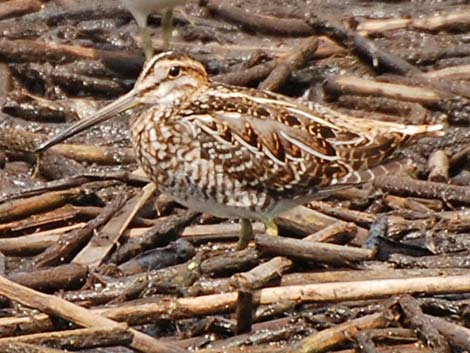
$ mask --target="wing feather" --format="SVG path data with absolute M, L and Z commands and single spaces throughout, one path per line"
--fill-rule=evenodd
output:
M 275 193 L 288 192 L 290 197 L 311 193 L 320 187 L 324 188 L 328 186 L 359 183 L 374 178 L 374 173 L 367 170 L 378 165 L 412 135 L 435 130 L 423 126 L 414 128 L 407 125 L 358 119 L 317 104 L 312 104 L 307 107 L 285 97 L 268 92 L 244 89 L 238 92 L 236 87 L 219 86 L 212 92 L 206 92 L 197 99 L 198 104 L 181 110 L 179 118 L 191 121 L 200 128 L 201 135 L 196 138 L 201 141 L 202 150 L 207 146 L 213 151 L 203 151 L 203 155 L 217 158 L 218 154 L 234 157 L 220 160 L 226 174 L 242 184 Z

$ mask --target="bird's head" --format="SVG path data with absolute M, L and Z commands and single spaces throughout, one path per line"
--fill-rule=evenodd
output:
M 207 84 L 207 74 L 202 64 L 186 55 L 172 52 L 168 52 L 155 56 L 147 62 L 136 82 L 132 93 L 138 103 L 145 104 L 171 104 L 179 100 L 183 100 Z
M 89 128 L 107 120 L 118 114 L 127 110 L 147 105 L 160 105 L 169 107 L 174 104 L 177 104 L 185 100 L 208 83 L 207 73 L 201 63 L 186 55 L 173 52 L 167 52 L 155 56 L 146 63 L 132 90 L 115 101 L 101 109 L 91 116 L 71 125 L 67 129 L 38 146 L 35 152 L 40 152 L 56 144 Z

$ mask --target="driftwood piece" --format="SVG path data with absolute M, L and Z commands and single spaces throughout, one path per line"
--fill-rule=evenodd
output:
M 397 56 L 381 48 L 376 44 L 353 31 L 347 29 L 337 21 L 326 15 L 318 11 L 310 12 L 306 22 L 311 26 L 313 30 L 317 31 L 323 34 L 327 34 L 335 40 L 341 43 L 341 44 L 357 54 L 370 60 L 371 66 L 376 69 L 383 69 L 399 73 L 404 75 L 421 73 L 419 69 Z
M 47 295 L 16 284 L 0 276 L 0 293 L 12 300 L 17 301 L 27 306 L 33 307 L 50 314 L 58 315 L 77 324 L 89 327 L 98 326 L 113 328 L 119 326 L 120 324 L 76 305 L 54 296 Z M 133 336 L 130 346 L 142 352 L 151 353 L 167 352 L 172 353 L 179 353 L 184 351 L 161 342 L 133 329 L 129 329 Z
M 54 348 L 68 349 L 72 348 L 77 349 L 83 349 L 103 346 L 124 345 L 128 345 L 132 342 L 133 334 L 125 324 L 119 324 L 115 326 L 101 328 L 97 327 L 62 331 L 41 333 L 21 336 L 17 337 L 0 338 L 0 348 L 3 344 L 16 343 L 26 343 L 38 345 L 43 345 Z
M 257 235 L 255 238 L 256 245 L 264 252 L 285 256 L 317 261 L 323 263 L 339 265 L 345 265 L 351 262 L 361 261 L 371 259 L 374 253 L 371 250 L 348 247 L 332 244 L 328 244 L 288 238 L 275 238 L 265 235 Z
M 9 238 L 0 238 L 0 250 L 6 254 L 14 256 L 15 255 L 36 255 L 42 252 L 57 242 L 60 238 L 61 234 L 81 228 L 86 225 L 83 223 L 77 223 L 71 226 L 56 228 L 54 230 L 34 233 L 34 234 Z
M 88 274 L 88 269 L 82 266 L 75 264 L 65 264 L 67 265 L 58 266 L 44 270 L 12 273 L 8 277 L 8 279 L 24 286 L 44 292 L 52 292 L 63 289 L 79 288 L 85 281 L 86 277 Z
M 71 188 L 71 189 L 60 191 L 54 191 L 40 195 L 24 199 L 13 200 L 9 202 L 5 202 L 0 205 L 0 222 L 4 222 L 16 219 L 43 211 L 62 206 L 67 202 L 82 195 L 83 190 L 79 188 Z
M 150 248 L 163 245 L 175 239 L 184 230 L 182 229 L 191 223 L 200 213 L 187 210 L 181 213 L 159 218 L 156 224 L 139 236 L 130 237 L 127 242 L 120 247 L 112 256 L 112 261 L 117 264 L 122 263 Z
M 389 321 L 382 312 L 376 314 L 370 315 L 338 325 L 336 327 L 324 330 L 305 338 L 291 347 L 287 347 L 281 352 L 285 353 L 304 352 L 306 353 L 322 352 L 340 344 L 359 331 L 375 328 L 386 327 Z
M 357 94 L 363 96 L 380 96 L 402 100 L 411 102 L 415 102 L 427 104 L 433 104 L 438 102 L 443 98 L 442 93 L 428 88 L 412 87 L 402 84 L 391 83 L 368 80 L 356 77 L 344 76 L 337 76 L 328 80 L 325 86 L 325 89 L 332 94 L 338 93 L 345 94 Z
M 30 40 L 10 40 L 3 38 L 0 41 L 0 57 L 3 61 L 18 62 L 26 62 L 30 61 L 60 63 L 70 62 L 77 59 L 82 59 L 101 60 L 111 67 L 120 67 L 121 72 L 137 73 L 141 69 L 143 62 L 143 57 L 140 55 L 117 51 L 108 51 L 91 48 L 85 48 L 81 46 L 77 46 L 61 44 L 57 44 L 50 42 L 42 42 Z
M 201 270 L 203 274 L 219 275 L 226 274 L 230 274 L 235 272 L 239 272 L 253 267 L 259 263 L 260 258 L 259 254 L 256 250 L 248 248 L 243 250 L 238 251 L 227 254 L 223 254 L 218 256 L 214 256 L 208 259 L 204 260 L 201 264 Z
M 399 299 L 399 304 L 405 315 L 404 319 L 409 322 L 412 328 L 416 329 L 420 334 L 424 336 L 426 342 L 435 352 L 446 353 L 450 353 L 451 349 L 448 343 L 438 330 L 428 318 L 424 316 L 417 300 L 410 296 L 404 296 Z
M 420 197 L 434 198 L 449 202 L 461 202 L 466 204 L 470 203 L 470 188 L 463 186 L 459 186 L 414 179 L 407 177 L 385 176 L 378 178 L 373 182 L 375 186 L 400 195 L 410 195 Z
M 238 290 L 237 302 L 236 307 L 236 319 L 237 323 L 235 333 L 239 334 L 251 331 L 252 327 L 253 313 L 253 292 L 249 289 Z
M 113 201 L 104 208 L 102 213 L 97 217 L 90 221 L 83 227 L 63 236 L 57 243 L 52 245 L 42 253 L 35 257 L 35 264 L 36 268 L 45 267 L 65 261 L 70 260 L 76 251 L 81 247 L 86 244 L 91 237 L 94 229 L 107 222 L 123 206 L 126 201 L 127 197 L 126 195 L 118 195 Z
M 326 271 L 310 273 L 288 273 L 282 276 L 280 285 L 285 286 L 298 285 L 306 282 L 309 283 L 325 283 L 332 282 L 355 281 L 363 281 L 377 279 L 392 279 L 422 277 L 449 276 L 460 275 L 464 275 L 468 270 L 464 268 L 453 267 L 455 268 L 408 269 L 394 269 L 360 270 L 356 271 L 346 270 Z
M 50 348 L 49 348 L 32 344 L 16 342 L 10 342 L 0 345 L 0 350 L 5 353 L 65 353 L 68 351 Z
M 72 262 L 90 267 L 91 268 L 96 268 L 103 260 L 110 250 L 116 243 L 136 214 L 148 199 L 152 196 L 156 189 L 155 184 L 151 183 L 144 187 L 144 188 L 140 194 L 133 197 L 129 200 L 126 203 L 110 221 L 105 225 L 101 231 L 94 235 L 87 244 L 74 258 Z
M 423 314 L 423 318 L 424 317 L 429 320 L 432 324 L 441 334 L 445 336 L 452 345 L 459 348 L 463 350 L 468 350 L 470 346 L 470 330 L 467 328 L 447 321 L 441 318 L 432 316 L 431 315 Z
M 389 19 L 369 19 L 362 21 L 357 25 L 356 30 L 364 34 L 370 35 L 374 33 L 398 29 L 406 27 L 434 31 L 441 29 L 450 29 L 470 23 L 469 22 L 468 16 L 460 10 L 447 10 L 439 14 L 430 16 L 418 16 L 409 18 Z
M 37 0 L 10 0 L 10 1 L 2 3 L 0 7 L 0 20 L 4 19 L 23 15 L 29 13 L 35 12 L 40 10 L 42 6 L 42 2 Z
M 308 61 L 313 58 L 313 55 L 318 46 L 318 39 L 315 37 L 311 37 L 303 41 L 296 52 L 285 57 L 277 60 L 276 66 L 273 69 L 267 78 L 258 86 L 259 88 L 274 91 L 278 91 L 279 89 L 288 78 L 292 71 L 303 66 Z
M 430 171 L 428 179 L 434 182 L 446 182 L 449 178 L 449 162 L 446 152 L 439 150 L 432 153 L 429 159 L 429 167 Z

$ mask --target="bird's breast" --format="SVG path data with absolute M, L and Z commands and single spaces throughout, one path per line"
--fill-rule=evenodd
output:
M 203 158 L 202 147 L 200 142 L 184 129 L 179 131 L 176 127 L 171 125 L 151 123 L 148 121 L 132 125 L 132 138 L 138 162 L 145 172 L 157 185 L 160 190 L 187 207 L 223 217 L 247 217 L 249 213 L 252 219 L 256 211 L 268 206 L 270 199 L 263 191 L 252 190 L 225 171 L 223 163 L 217 158 Z

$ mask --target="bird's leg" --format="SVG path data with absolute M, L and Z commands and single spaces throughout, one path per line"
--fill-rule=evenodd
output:
M 151 58 L 153 55 L 153 47 L 149 29 L 146 27 L 139 27 L 139 30 L 142 43 L 142 48 L 144 52 L 145 56 L 147 60 Z
M 164 10 L 162 17 L 161 24 L 162 32 L 163 44 L 164 48 L 168 48 L 172 30 L 173 8 L 169 8 Z
M 241 219 L 241 228 L 239 240 L 237 244 L 237 249 L 241 250 L 242 249 L 246 248 L 249 242 L 254 238 L 254 234 L 251 222 L 247 219 Z
M 267 220 L 264 220 L 263 223 L 265 224 L 266 230 L 266 234 L 273 236 L 278 236 L 279 232 L 278 233 L 278 228 L 274 221 L 271 219 Z

